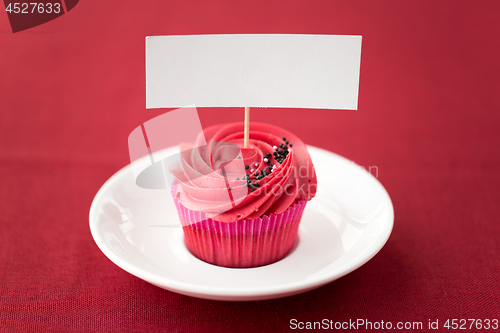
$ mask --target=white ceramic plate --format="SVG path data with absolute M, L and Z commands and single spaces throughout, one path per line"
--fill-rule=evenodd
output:
M 394 215 L 391 200 L 382 185 L 372 175 L 378 170 L 373 166 L 370 173 L 363 168 L 346 159 L 328 151 L 309 146 L 309 151 L 317 172 L 318 186 L 317 196 L 307 204 L 299 229 L 299 238 L 292 252 L 281 261 L 263 267 L 244 269 L 224 268 L 205 263 L 190 254 L 183 243 L 183 233 L 173 201 L 166 190 L 147 190 L 136 186 L 130 165 L 120 170 L 105 183 L 94 198 L 90 211 L 90 229 L 96 244 L 109 259 L 124 270 L 159 287 L 190 296 L 218 300 L 243 301 L 270 299 L 294 295 L 322 286 L 351 272 L 370 260 L 384 245 L 392 231 Z

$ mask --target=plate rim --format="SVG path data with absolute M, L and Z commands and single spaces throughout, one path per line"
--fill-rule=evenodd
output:
M 122 258 L 110 249 L 97 230 L 98 219 L 93 219 L 99 202 L 109 188 L 124 175 L 131 171 L 131 163 L 116 171 L 99 189 L 91 202 L 89 214 L 89 223 L 90 231 L 95 243 L 104 255 L 116 265 L 127 272 L 156 286 L 182 294 L 201 298 L 214 299 L 242 298 L 237 300 L 252 300 L 277 298 L 308 291 L 322 286 L 348 274 L 360 267 L 373 258 L 383 247 L 391 235 L 394 224 L 394 210 L 391 198 L 385 188 L 378 179 L 366 170 L 359 170 L 368 174 L 370 181 L 374 181 L 380 188 L 385 197 L 384 201 L 388 206 L 388 219 L 385 226 L 374 243 L 353 260 L 343 265 L 345 268 L 340 271 L 336 270 L 331 274 L 321 275 L 310 280 L 296 281 L 277 286 L 262 286 L 242 289 L 233 287 L 208 287 L 173 279 L 153 273 L 135 266 Z M 354 167 L 360 167 L 349 159 L 330 151 L 318 147 L 307 145 L 307 149 L 323 154 L 328 154 L 347 162 Z M 232 270 L 236 268 L 217 267 L 222 271 L 226 270 Z M 266 266 L 246 269 L 257 270 Z M 171 147 L 166 149 L 174 149 L 177 147 Z M 146 156 L 142 158 L 150 158 Z

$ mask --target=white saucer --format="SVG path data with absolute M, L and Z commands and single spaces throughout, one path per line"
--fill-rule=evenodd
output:
M 299 229 L 299 239 L 291 253 L 281 261 L 267 266 L 245 269 L 224 268 L 205 263 L 192 255 L 184 246 L 183 233 L 173 201 L 166 190 L 151 190 L 139 188 L 135 183 L 130 165 L 120 170 L 105 183 L 94 198 L 90 211 L 90 230 L 97 245 L 110 260 L 126 271 L 159 287 L 182 294 L 206 299 L 240 301 L 262 300 L 288 296 L 304 292 L 322 286 L 351 272 L 370 260 L 384 245 L 392 231 L 394 216 L 393 207 L 389 196 L 381 184 L 363 168 L 346 159 L 328 151 L 309 146 L 309 151 L 317 172 L 318 186 L 317 196 L 307 204 Z

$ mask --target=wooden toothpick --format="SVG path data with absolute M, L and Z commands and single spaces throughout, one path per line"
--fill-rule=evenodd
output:
M 244 148 L 248 148 L 249 136 L 249 125 L 250 119 L 249 121 L 250 115 L 250 109 L 249 107 L 245 107 L 244 129 Z

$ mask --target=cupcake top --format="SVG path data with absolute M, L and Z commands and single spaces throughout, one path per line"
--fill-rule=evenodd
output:
M 199 135 L 196 144 L 181 144 L 181 159 L 177 165 L 170 170 L 176 179 L 175 195 L 179 198 L 182 205 L 191 210 L 204 213 L 214 220 L 224 222 L 234 222 L 241 219 L 253 219 L 266 215 L 282 213 L 293 203 L 302 199 L 310 200 L 315 196 L 317 185 L 315 170 L 305 144 L 295 135 L 279 127 L 267 124 L 257 123 L 250 123 L 248 148 L 243 148 L 244 136 L 244 123 L 232 123 L 212 126 L 206 129 Z

